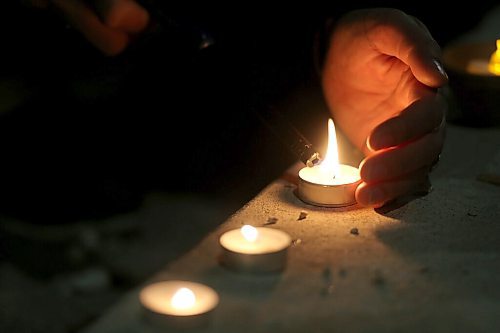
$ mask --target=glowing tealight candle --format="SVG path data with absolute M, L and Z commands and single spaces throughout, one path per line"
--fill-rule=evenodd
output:
M 197 327 L 206 323 L 208 314 L 216 307 L 219 301 L 218 294 L 211 288 L 202 284 L 186 281 L 173 280 L 154 283 L 141 290 L 139 298 L 147 317 L 155 323 L 159 323 L 163 325 L 184 328 Z
M 226 232 L 220 237 L 219 241 L 223 249 L 222 262 L 228 267 L 239 271 L 254 272 L 270 272 L 282 270 L 285 267 L 287 250 L 291 243 L 291 237 L 285 232 L 274 228 L 256 227 L 245 225 L 241 228 L 235 229 Z
M 495 75 L 500 75 L 500 39 L 496 39 L 496 49 L 491 56 L 489 61 L 488 68 L 490 72 L 491 73 Z
M 325 159 L 318 165 L 311 167 L 302 168 L 299 172 L 299 177 L 298 194 L 299 198 L 305 202 L 313 205 L 331 207 L 339 207 L 348 206 L 356 203 L 354 195 L 356 189 L 361 181 L 360 178 L 359 169 L 352 166 L 339 163 L 337 141 L 335 127 L 332 119 L 328 120 L 328 144 Z

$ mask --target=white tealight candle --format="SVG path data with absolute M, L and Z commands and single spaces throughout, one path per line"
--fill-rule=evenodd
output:
M 332 119 L 328 120 L 328 134 L 329 138 L 327 152 L 324 160 L 318 165 L 311 167 L 302 168 L 299 172 L 298 194 L 299 198 L 305 202 L 313 205 L 329 207 L 342 207 L 352 205 L 356 203 L 355 196 L 355 190 L 361 181 L 359 171 L 359 169 L 352 166 L 339 163 L 335 128 Z
M 246 225 L 241 228 L 231 230 L 224 233 L 219 240 L 223 250 L 222 263 L 228 267 L 239 271 L 252 272 L 273 272 L 280 271 L 285 267 L 287 251 L 291 243 L 291 237 L 285 232 L 277 229 L 262 227 L 256 227 Z
M 141 304 L 148 319 L 155 323 L 178 328 L 190 328 L 199 327 L 207 323 L 209 314 L 217 305 L 219 301 L 218 294 L 211 288 L 205 285 L 187 281 L 173 280 L 171 281 L 165 281 L 151 284 L 142 289 L 139 296 Z

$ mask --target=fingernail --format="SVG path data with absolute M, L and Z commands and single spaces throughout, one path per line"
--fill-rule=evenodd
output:
M 443 77 L 447 80 L 448 80 L 448 76 L 444 69 L 444 68 L 440 60 L 436 59 L 433 59 L 433 62 L 436 68 Z
M 368 137 L 367 142 L 367 147 L 372 151 L 377 151 L 381 147 L 380 143 L 381 139 L 379 137 L 381 136 L 376 133 L 378 132 L 374 132 Z
M 376 151 L 376 149 L 372 146 L 371 141 L 373 140 L 372 137 L 373 136 L 369 136 L 368 138 L 367 136 L 366 143 L 366 147 L 371 151 Z
M 373 188 L 371 189 L 370 189 L 367 198 L 368 196 L 368 201 L 370 205 L 377 204 L 378 204 L 384 201 L 384 194 L 381 189 L 377 188 Z

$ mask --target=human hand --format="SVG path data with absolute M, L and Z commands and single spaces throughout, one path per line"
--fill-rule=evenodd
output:
M 406 194 L 410 194 L 428 183 L 428 174 L 438 158 L 444 144 L 446 101 L 437 89 L 446 85 L 448 79 L 440 62 L 440 48 L 425 26 L 415 18 L 395 9 L 381 8 L 352 11 L 341 18 L 331 36 L 322 74 L 322 81 L 325 98 L 336 123 L 356 146 L 363 151 L 366 157 L 360 166 L 362 182 L 356 190 L 356 199 L 361 205 L 377 207 Z
M 71 26 L 77 30 L 91 43 L 102 52 L 107 55 L 113 56 L 118 54 L 125 50 L 135 35 L 139 33 L 145 29 L 149 22 L 149 14 L 143 7 L 133 0 L 94 0 L 90 1 L 80 0 L 28 0 L 33 5 L 39 7 L 46 7 L 50 4 L 61 13 Z

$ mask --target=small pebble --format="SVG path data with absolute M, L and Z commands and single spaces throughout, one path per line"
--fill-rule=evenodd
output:
M 298 245 L 302 243 L 302 240 L 299 238 L 292 240 L 292 245 Z
M 359 231 L 358 228 L 352 228 L 350 231 L 351 234 L 355 235 L 359 235 Z
M 266 223 L 263 224 L 266 225 L 272 225 L 277 223 L 278 219 L 279 218 L 273 217 L 269 217 Z
M 333 281 L 332 271 L 330 267 L 326 267 L 322 272 L 322 277 L 325 283 L 326 284 L 324 288 L 322 288 L 321 293 L 322 296 L 326 296 L 332 294 L 334 290 Z
M 471 217 L 477 217 L 478 214 L 477 213 L 469 212 L 466 214 Z
M 332 281 L 332 273 L 330 268 L 328 267 L 323 270 L 322 275 L 324 280 L 329 283 Z
M 375 286 L 381 287 L 385 285 L 386 284 L 386 280 L 385 279 L 382 275 L 381 272 L 377 271 L 376 270 L 375 275 L 371 280 L 372 284 Z
M 323 296 L 327 296 L 333 294 L 334 290 L 334 288 L 333 284 L 331 284 L 327 286 L 321 290 L 321 295 Z
M 298 220 L 302 220 L 306 218 L 308 214 L 306 211 L 301 211 L 299 215 Z

